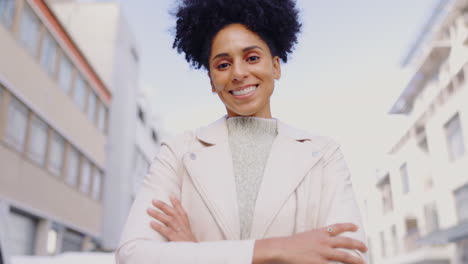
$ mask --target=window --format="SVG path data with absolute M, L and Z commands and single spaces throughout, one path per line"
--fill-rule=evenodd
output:
M 438 214 L 437 213 L 436 205 L 435 203 L 431 203 L 424 206 L 424 211 L 426 223 L 426 228 L 428 233 L 431 233 L 438 230 L 439 228 Z
M 137 52 L 135 47 L 131 47 L 130 52 L 133 58 L 133 59 L 137 64 L 139 60 L 139 56 Z
M 383 213 L 385 214 L 393 210 L 393 201 L 391 185 L 390 179 L 390 175 L 386 174 L 383 179 L 379 186 L 382 196 L 382 203 Z
M 145 123 L 145 116 L 143 111 L 139 106 L 138 109 L 138 117 L 143 124 Z
M 28 109 L 20 102 L 14 98 L 12 98 L 8 110 L 8 119 L 6 135 L 5 140 L 18 151 L 22 152 L 24 148 L 28 119 Z
M 22 13 L 21 23 L 20 28 L 19 37 L 21 42 L 31 55 L 35 57 L 37 55 L 39 39 L 40 29 L 40 24 L 38 19 L 31 8 L 26 5 Z
M 392 225 L 391 231 L 393 246 L 393 256 L 396 256 L 398 253 L 398 240 L 396 226 L 394 225 Z
M 45 157 L 47 145 L 47 141 L 48 129 L 47 125 L 41 120 L 35 116 L 31 120 L 30 139 L 27 153 L 30 159 L 36 162 L 40 165 L 43 166 L 45 162 Z
M 152 130 L 151 131 L 151 136 L 154 143 L 157 143 L 158 142 L 158 138 L 156 133 L 154 129 Z
M 55 255 L 57 252 L 57 244 L 59 235 L 59 231 L 57 227 L 52 226 L 51 229 L 48 230 L 47 235 L 47 244 L 46 242 L 47 253 L 50 255 Z
M 37 228 L 37 220 L 33 218 L 28 215 L 18 212 L 15 210 L 9 212 L 8 227 L 10 232 L 8 232 L 9 237 L 8 238 L 9 253 L 13 256 L 24 255 L 33 255 L 34 253 L 35 240 Z
M 64 252 L 70 252 L 68 251 L 77 252 L 82 251 L 83 239 L 84 236 L 81 234 L 72 230 L 67 229 L 63 234 L 62 244 L 62 248 L 61 251 Z
M 468 184 L 460 188 L 455 191 L 455 198 L 458 220 L 460 222 L 467 220 L 468 220 Z
M 405 163 L 400 167 L 400 171 L 402 182 L 402 189 L 404 194 L 407 194 L 410 190 L 409 179 L 408 175 L 407 164 Z
M 88 118 L 94 125 L 96 118 L 96 111 L 97 99 L 96 94 L 92 91 L 90 91 L 89 94 L 88 98 L 87 113 Z
M 69 146 L 67 156 L 67 162 L 66 175 L 65 182 L 72 186 L 76 186 L 78 178 L 79 166 L 79 153 L 71 146 Z
M 92 188 L 92 198 L 96 200 L 100 200 L 101 194 L 102 177 L 102 172 L 97 168 L 95 168 L 94 172 Z
M 74 90 L 74 95 L 73 97 L 75 102 L 78 106 L 80 110 L 84 111 L 85 110 L 86 102 L 87 90 L 86 83 L 82 76 L 79 76 L 76 78 Z
M 385 236 L 383 231 L 380 232 L 381 251 L 381 255 L 384 259 L 386 256 L 386 243 Z
M 406 234 L 404 240 L 404 245 L 405 251 L 411 251 L 416 249 L 421 246 L 418 244 L 418 240 L 420 237 L 419 233 L 420 235 L 417 219 L 412 216 L 405 219 Z
M 69 93 L 71 88 L 72 74 L 72 65 L 68 58 L 64 55 L 63 54 L 60 60 L 58 76 L 58 82 L 59 86 L 64 92 L 68 94 Z
M 424 152 L 427 153 L 429 152 L 427 140 L 426 131 L 424 126 L 418 126 L 416 129 L 416 139 L 418 147 Z
M 53 76 L 55 72 L 55 65 L 57 53 L 57 45 L 55 41 L 51 36 L 49 33 L 46 33 L 44 37 L 42 45 L 41 64 L 50 75 Z
M 464 155 L 465 149 L 462 130 L 460 121 L 458 113 L 449 120 L 445 125 L 446 138 L 448 146 L 449 158 L 453 161 L 458 159 Z
M 89 189 L 91 181 L 91 167 L 90 163 L 86 158 L 82 157 L 81 171 L 80 190 L 80 191 L 84 193 L 88 193 L 90 191 Z
M 98 127 L 101 131 L 105 132 L 106 128 L 107 110 L 105 105 L 101 102 L 99 105 L 98 116 Z
M 63 159 L 65 142 L 63 138 L 58 134 L 56 132 L 52 132 L 49 150 L 48 168 L 51 172 L 57 176 L 60 176 L 61 174 L 62 169 L 63 165 Z
M 0 0 L 0 23 L 6 26 L 7 28 L 11 28 L 12 26 L 13 19 L 15 10 L 15 0 Z

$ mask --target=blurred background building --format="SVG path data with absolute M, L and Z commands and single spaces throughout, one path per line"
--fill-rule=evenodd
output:
M 123 14 L 120 4 L 116 2 L 81 2 L 66 0 L 52 0 L 52 8 L 73 39 L 77 42 L 90 62 L 101 75 L 104 81 L 110 88 L 113 94 L 113 100 L 110 107 L 109 134 L 107 150 L 108 158 L 107 171 L 108 175 L 104 189 L 103 198 L 104 210 L 102 230 L 102 247 L 107 250 L 112 250 L 116 248 L 124 224 L 136 190 L 152 159 L 156 153 L 158 142 L 157 126 L 145 93 L 139 89 L 138 83 L 139 61 L 139 53 L 135 37 Z
M 1 173 L 0 182 L 1 218 L 5 220 L 0 233 L 3 255 L 42 255 L 65 251 L 78 251 L 94 247 L 95 242 L 101 237 L 101 228 L 104 210 L 102 190 L 108 174 L 106 170 L 107 159 L 106 146 L 108 139 L 108 110 L 112 100 L 111 91 L 58 20 L 47 3 L 41 0 L 27 1 L 22 0 L 10 1 L 1 0 L 0 5 L 0 163 Z
M 396 141 L 392 143 L 386 165 L 379 169 L 375 191 L 367 198 L 368 232 L 371 250 L 372 263 L 396 263 L 468 264 L 468 158 L 466 154 L 466 146 L 468 135 L 468 86 L 466 80 L 468 74 L 468 1 L 463 0 L 440 1 L 405 59 L 404 63 L 412 74 L 401 94 L 392 107 L 389 114 L 402 114 L 406 120 L 406 126 Z
M 109 2 L 101 3 L 52 0 L 0 0 L 0 224 L 0 243 L 4 257 L 19 255 L 51 255 L 67 251 L 83 251 L 98 248 L 102 250 L 113 250 L 117 245 L 121 230 L 140 182 L 158 147 L 158 125 L 144 91 L 140 91 L 138 84 L 138 52 L 133 34 L 125 20 L 119 4 Z

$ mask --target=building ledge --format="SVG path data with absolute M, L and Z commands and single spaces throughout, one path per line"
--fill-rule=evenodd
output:
M 436 231 L 425 236 L 418 240 L 417 242 L 424 245 L 442 245 L 447 244 L 452 242 L 456 242 L 464 239 L 468 239 L 468 219 L 458 224 L 448 228 Z
M 450 45 L 448 41 L 436 41 L 431 44 L 428 50 L 424 54 L 417 66 L 414 74 L 395 103 L 389 111 L 390 114 L 407 114 L 411 112 L 414 100 L 419 93 L 424 88 L 425 84 L 440 67 L 443 62 L 447 59 L 450 53 Z

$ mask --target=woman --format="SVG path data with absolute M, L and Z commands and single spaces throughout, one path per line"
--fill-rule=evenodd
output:
M 328 138 L 316 136 L 291 127 L 272 117 L 270 103 L 276 79 L 281 77 L 280 60 L 286 62 L 300 28 L 294 0 L 184 0 L 176 11 L 177 23 L 174 47 L 185 54 L 187 61 L 197 68 L 207 68 L 212 91 L 217 94 L 226 108 L 228 114 L 212 124 L 187 133 L 163 144 L 132 207 L 117 254 L 117 263 L 181 263 L 246 263 L 322 263 L 337 262 L 353 264 L 365 263 L 365 237 L 346 165 L 338 145 Z

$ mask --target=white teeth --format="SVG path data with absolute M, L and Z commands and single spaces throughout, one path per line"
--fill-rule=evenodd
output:
M 233 91 L 231 92 L 235 95 L 243 95 L 249 93 L 253 91 L 258 87 L 255 86 L 250 86 L 242 90 L 237 91 Z

